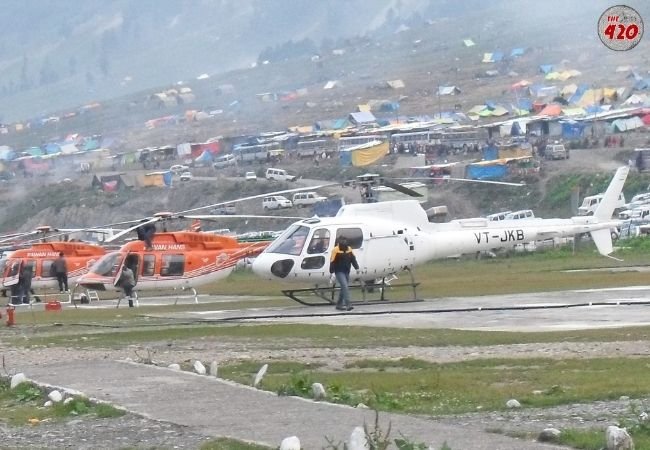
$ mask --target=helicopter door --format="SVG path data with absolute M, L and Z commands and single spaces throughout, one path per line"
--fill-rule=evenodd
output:
M 133 271 L 135 284 L 137 284 L 139 276 L 141 265 L 140 260 L 140 256 L 135 253 L 129 253 L 121 262 L 117 271 L 114 277 L 113 285 L 116 286 L 118 285 L 122 272 L 124 266 L 129 267 Z
M 22 260 L 9 260 L 6 265 L 5 270 L 4 276 L 3 285 L 7 287 L 16 285 L 19 281 L 19 277 L 22 270 L 22 266 L 23 264 Z

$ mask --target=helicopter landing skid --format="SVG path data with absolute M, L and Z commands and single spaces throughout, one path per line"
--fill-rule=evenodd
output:
M 375 304 L 385 304 L 419 302 L 423 300 L 417 298 L 416 288 L 420 283 L 415 282 L 411 273 L 411 282 L 394 284 L 384 278 L 379 282 L 348 286 L 350 291 L 361 291 L 362 299 L 350 302 L 354 304 L 370 305 Z M 337 294 L 341 287 L 333 286 L 322 287 L 316 286 L 312 288 L 282 290 L 282 293 L 289 298 L 305 306 L 332 306 L 337 304 Z M 413 292 L 413 298 L 404 300 L 393 300 L 385 298 L 385 290 L 389 288 L 410 287 Z M 367 294 L 372 294 L 379 291 L 379 299 L 369 299 Z

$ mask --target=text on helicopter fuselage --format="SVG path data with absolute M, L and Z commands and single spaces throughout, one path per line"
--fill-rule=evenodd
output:
M 489 243 L 490 240 L 504 242 L 509 242 L 524 241 L 524 233 L 522 229 L 517 229 L 515 230 L 504 230 L 499 233 L 491 233 L 487 231 L 481 232 L 475 232 L 474 235 L 476 239 L 477 244 L 485 243 Z

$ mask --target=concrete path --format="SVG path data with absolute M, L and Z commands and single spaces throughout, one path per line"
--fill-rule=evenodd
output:
M 179 424 L 208 435 L 231 437 L 276 447 L 287 436 L 295 435 L 300 438 L 303 448 L 310 450 L 321 449 L 326 445 L 325 435 L 336 442 L 348 440 L 353 426 L 374 423 L 374 411 L 311 401 L 293 397 L 279 397 L 273 394 L 209 377 L 152 366 L 119 361 L 76 361 L 70 362 L 47 363 L 24 368 L 25 374 L 36 382 L 79 391 L 92 398 L 112 403 L 149 418 Z M 392 425 L 391 437 L 398 437 L 400 432 L 417 442 L 426 442 L 438 450 L 445 440 L 452 449 L 498 450 L 560 449 L 561 447 L 519 440 L 466 427 L 443 425 L 431 420 L 403 415 L 380 413 L 380 421 L 384 430 L 389 420 Z

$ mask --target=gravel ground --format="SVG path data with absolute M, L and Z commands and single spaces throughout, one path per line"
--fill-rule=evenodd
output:
M 523 344 L 480 347 L 386 347 L 365 349 L 313 348 L 287 348 L 289 343 L 251 341 L 247 343 L 207 340 L 190 342 L 168 342 L 128 346 L 122 349 L 24 348 L 12 348 L 0 343 L 0 353 L 4 358 L 7 372 L 14 373 L 20 371 L 20 366 L 60 360 L 78 360 L 127 359 L 138 360 L 140 356 L 146 356 L 148 348 L 156 364 L 165 365 L 198 359 L 208 363 L 215 360 L 221 363 L 250 360 L 261 361 L 291 361 L 324 364 L 327 369 L 340 370 L 346 362 L 364 358 L 395 358 L 410 357 L 436 362 L 449 362 L 483 358 L 524 358 L 537 357 L 560 358 L 641 357 L 650 355 L 650 349 L 645 341 Z M 131 415 L 116 419 L 77 418 L 66 423 L 48 423 L 33 427 L 0 427 L 0 448 L 153 448 L 198 448 L 208 437 L 182 427 Z M 634 418 L 650 404 L 649 399 L 625 400 L 566 405 L 545 409 L 524 409 L 494 412 L 478 412 L 437 419 L 444 423 L 471 426 L 502 432 L 538 432 L 544 428 L 590 427 L 603 428 L 623 418 Z

